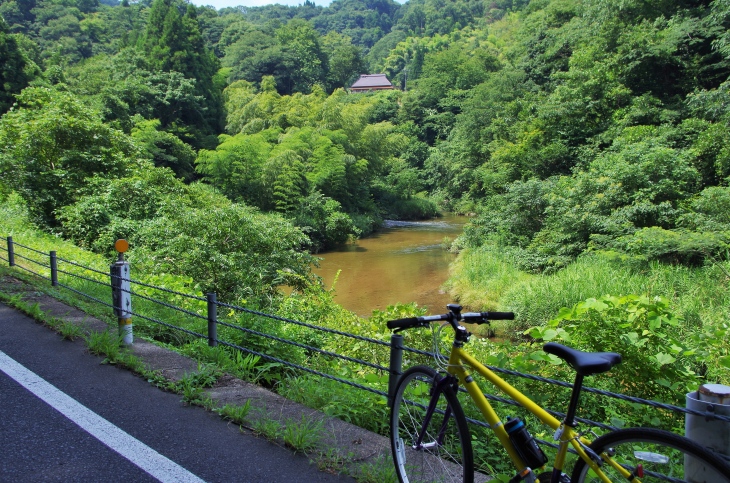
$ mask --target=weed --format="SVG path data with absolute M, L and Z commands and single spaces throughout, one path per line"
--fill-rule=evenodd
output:
M 277 421 L 262 415 L 253 421 L 252 428 L 255 434 L 263 436 L 269 440 L 274 441 L 278 439 L 282 432 L 282 425 Z
M 103 363 L 107 363 L 114 364 L 118 362 L 120 358 L 121 351 L 120 347 L 121 339 L 117 334 L 112 334 L 109 330 L 102 332 L 90 332 L 85 338 L 87 344 L 91 353 L 93 354 L 106 356 Z
M 347 456 L 342 455 L 339 449 L 335 448 L 329 448 L 324 452 L 320 453 L 312 462 L 316 464 L 319 471 L 326 472 L 332 474 L 339 474 L 343 472 L 347 463 L 353 459 L 354 453 L 350 452 Z
M 136 372 L 141 374 L 146 379 L 148 383 L 153 384 L 154 386 L 168 390 L 174 390 L 172 383 L 163 376 L 160 371 L 148 371 L 144 364 L 140 364 L 140 370 Z
M 338 383 L 309 376 L 287 379 L 286 384 L 282 384 L 279 390 L 284 397 L 322 411 L 328 415 L 381 434 L 386 434 L 388 427 L 387 409 L 386 402 L 383 397 L 353 391 Z M 387 377 L 380 377 L 373 375 L 368 375 L 361 378 L 352 375 L 340 374 L 341 377 L 348 377 L 362 384 L 368 384 L 379 389 L 387 387 Z
M 285 444 L 296 452 L 308 453 L 314 450 L 322 438 L 323 434 L 323 428 L 324 424 L 322 420 L 307 419 L 303 414 L 299 423 L 293 420 L 287 420 L 282 436 Z
M 257 382 L 260 372 L 255 370 L 255 366 L 260 362 L 260 356 L 249 354 L 244 355 L 241 351 L 235 351 L 234 372 L 243 379 L 253 383 Z
M 380 455 L 375 460 L 359 464 L 354 472 L 354 478 L 360 483 L 396 483 L 398 480 L 395 473 L 394 464 L 390 455 L 386 456 Z
M 178 391 L 182 394 L 183 402 L 190 404 L 194 404 L 203 398 L 203 388 L 197 385 L 191 380 L 187 378 L 184 378 L 177 383 Z
M 242 424 L 246 421 L 246 417 L 250 410 L 250 400 L 247 400 L 243 406 L 237 405 L 226 405 L 216 410 L 222 417 L 231 421 L 238 424 Z
M 200 405 L 209 408 L 213 408 L 213 403 L 209 395 L 204 392 L 204 388 L 213 386 L 220 376 L 221 371 L 217 368 L 207 365 L 198 364 L 198 372 L 188 374 L 175 384 L 175 390 L 181 394 L 185 403 Z
M 81 326 L 68 322 L 62 322 L 56 326 L 56 330 L 59 332 L 63 339 L 72 341 L 84 336 L 84 330 Z
M 24 311 L 26 314 L 39 321 L 44 321 L 47 316 L 43 310 L 40 307 L 39 303 L 35 303 L 31 305 L 24 303 L 25 306 Z

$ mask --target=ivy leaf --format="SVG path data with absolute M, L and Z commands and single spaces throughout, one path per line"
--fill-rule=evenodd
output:
M 636 332 L 630 332 L 622 336 L 626 339 L 627 339 L 630 344 L 634 345 L 637 343 L 639 336 Z
M 730 369 L 730 356 L 724 356 L 719 358 L 719 363 L 724 367 Z
M 586 300 L 584 305 L 586 309 L 591 309 L 595 310 L 599 312 L 605 311 L 608 307 L 608 305 L 601 301 L 597 300 L 593 298 L 590 298 Z
M 659 353 L 655 355 L 656 360 L 659 362 L 660 366 L 661 366 L 675 362 L 676 360 L 675 358 L 668 354 L 663 353 Z
M 557 336 L 557 331 L 553 329 L 546 329 L 543 334 L 543 338 L 545 341 L 549 341 L 553 339 Z

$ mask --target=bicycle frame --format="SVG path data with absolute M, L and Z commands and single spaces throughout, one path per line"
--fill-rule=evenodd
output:
M 527 466 L 515 449 L 502 422 L 488 400 L 466 368 L 470 368 L 478 373 L 502 392 L 511 398 L 555 431 L 559 445 L 553 468 L 562 472 L 570 445 L 604 483 L 613 483 L 604 474 L 594 459 L 584 449 L 590 442 L 578 434 L 573 426 L 568 425 L 558 420 L 518 390 L 482 364 L 456 344 L 453 344 L 449 359 L 448 372 L 458 378 L 459 382 L 467 391 L 482 414 L 486 422 L 495 434 L 506 451 L 518 472 L 524 472 Z M 638 479 L 630 472 L 604 454 L 600 457 L 608 464 L 616 468 L 628 481 L 639 483 Z

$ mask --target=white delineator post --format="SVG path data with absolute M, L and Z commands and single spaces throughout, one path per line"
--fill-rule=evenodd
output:
M 118 253 L 118 260 L 110 266 L 113 304 L 115 314 L 118 318 L 119 328 L 119 334 L 124 345 L 131 345 L 133 342 L 133 335 L 131 297 L 131 288 L 130 267 L 128 262 L 124 260 L 124 254 L 130 246 L 126 240 L 120 239 L 115 242 L 115 248 Z
M 713 414 L 730 417 L 730 386 L 718 384 L 703 384 L 698 391 L 687 393 L 686 398 L 686 408 L 707 413 L 707 417 L 690 414 L 686 414 L 685 427 L 685 436 L 690 439 L 730 458 L 730 422 L 714 419 L 709 415 Z M 699 467 L 699 462 L 685 460 L 685 477 L 690 481 L 723 481 Z

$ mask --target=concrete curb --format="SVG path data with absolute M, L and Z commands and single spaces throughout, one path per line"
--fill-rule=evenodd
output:
M 216 385 L 206 391 L 218 408 L 225 405 L 242 405 L 250 401 L 249 421 L 253 422 L 258 418 L 264 417 L 279 422 L 282 427 L 291 422 L 312 421 L 321 421 L 324 427 L 323 438 L 319 443 L 317 452 L 338 463 L 332 466 L 340 466 L 339 470 L 356 477 L 363 464 L 371 463 L 381 466 L 386 460 L 390 466 L 390 445 L 388 439 L 384 437 L 289 400 L 264 388 L 225 374 L 217 381 Z M 11 276 L 0 276 L 0 291 L 12 296 L 19 295 L 24 302 L 32 305 L 37 303 L 41 311 L 53 318 L 79 326 L 88 332 L 116 331 L 117 327 L 106 323 L 37 290 L 33 286 Z M 197 361 L 173 351 L 137 337 L 130 351 L 142 361 L 148 370 L 157 372 L 169 381 L 175 382 L 198 370 Z M 310 456 L 316 463 L 319 457 L 314 454 Z M 241 431 L 253 431 L 244 426 Z

